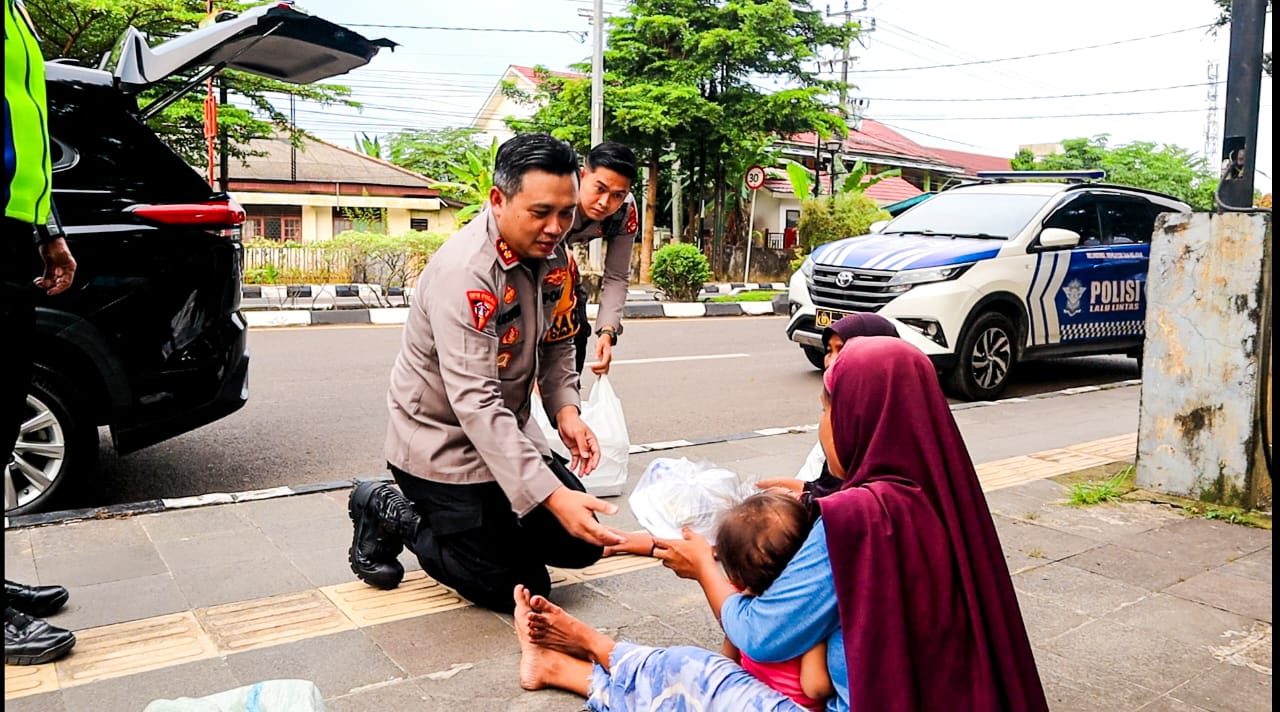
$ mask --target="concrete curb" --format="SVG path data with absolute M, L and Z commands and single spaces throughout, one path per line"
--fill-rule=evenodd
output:
M 408 314 L 408 307 L 390 307 L 386 308 L 326 309 L 287 308 L 242 310 L 247 326 L 258 328 L 269 327 L 349 324 L 404 324 Z M 629 302 L 624 305 L 623 315 L 625 319 L 787 315 L 786 305 L 767 302 L 733 302 L 729 303 L 699 302 Z M 598 309 L 597 305 L 588 305 L 588 318 L 594 319 Z
M 350 488 L 359 480 L 391 481 L 383 474 L 289 487 L 280 487 L 232 493 L 213 493 L 183 498 L 157 499 L 101 507 L 59 511 L 4 517 L 5 531 L 67 523 L 84 520 L 120 518 L 214 505 L 270 499 Z M 818 429 L 817 423 L 769 428 L 732 434 L 630 445 L 629 454 L 638 454 L 769 437 L 778 435 L 813 432 Z M 1062 397 L 1141 385 L 1141 380 L 1126 380 L 1105 384 L 1070 388 L 1023 397 L 1000 400 L 950 404 L 950 409 L 954 411 Z

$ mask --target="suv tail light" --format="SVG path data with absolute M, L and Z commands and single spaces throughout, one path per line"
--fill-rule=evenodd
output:
M 138 204 L 126 208 L 125 212 L 131 213 L 150 222 L 168 225 L 215 228 L 228 228 L 240 225 L 246 219 L 246 212 L 234 199 L 228 197 L 196 203 L 156 204 Z

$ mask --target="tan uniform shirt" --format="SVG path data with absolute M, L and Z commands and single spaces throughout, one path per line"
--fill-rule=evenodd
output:
M 412 475 L 435 482 L 462 484 L 497 481 L 519 516 L 524 516 L 562 484 L 541 459 L 550 450 L 529 413 L 535 378 L 546 410 L 553 416 L 565 405 L 580 406 L 572 333 L 564 333 L 572 307 L 572 278 L 563 242 L 548 259 L 521 262 L 499 236 L 492 214 L 486 210 L 454 235 L 434 254 L 417 282 L 404 330 L 401 349 L 392 369 L 388 397 L 390 415 L 385 447 L 387 462 Z
M 601 221 L 590 221 L 580 208 L 577 212 L 574 225 L 566 234 L 564 242 L 569 246 L 586 243 L 595 238 L 604 238 L 606 246 L 606 253 L 599 308 L 595 324 L 595 331 L 607 326 L 615 328 L 618 334 L 622 333 L 621 321 L 629 284 L 635 238 L 638 231 L 638 215 L 634 198 L 629 192 L 616 215 Z M 621 227 L 613 236 L 604 236 L 604 229 L 611 219 L 620 217 L 623 221 Z

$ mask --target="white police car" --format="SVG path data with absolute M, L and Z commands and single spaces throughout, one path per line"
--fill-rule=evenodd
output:
M 786 330 L 816 368 L 822 366 L 822 328 L 854 311 L 876 312 L 895 322 L 900 334 L 930 356 L 954 394 L 970 400 L 994 399 L 1005 387 L 1016 362 L 1038 358 L 1115 353 L 1140 357 L 1145 321 L 1145 281 L 1155 216 L 1163 212 L 1190 212 L 1190 206 L 1174 198 L 1147 190 L 1085 181 L 1105 177 L 1102 171 L 979 173 L 981 182 L 946 190 L 917 205 L 870 234 L 818 246 L 791 279 L 789 287 L 790 317 Z

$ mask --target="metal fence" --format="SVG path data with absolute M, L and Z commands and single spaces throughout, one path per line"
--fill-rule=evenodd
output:
M 349 250 L 336 248 L 310 247 L 247 247 L 244 251 L 244 272 L 247 279 L 266 271 L 284 282 L 314 283 L 351 282 L 352 256 Z

